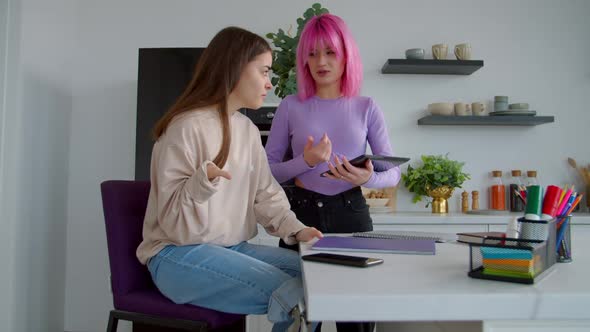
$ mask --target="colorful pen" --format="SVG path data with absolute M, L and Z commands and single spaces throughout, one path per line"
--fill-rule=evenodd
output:
M 580 202 L 582 198 L 585 195 L 581 194 L 579 195 L 578 195 L 565 215 L 565 216 L 569 216 Z
M 562 245 L 563 238 L 565 233 L 566 228 L 567 230 L 569 218 L 565 218 L 565 219 L 562 225 L 559 230 L 557 237 L 556 246 L 556 251 L 559 255 L 559 249 Z
M 576 192 L 573 192 L 569 199 L 567 203 L 561 211 L 559 211 L 559 215 L 564 215 L 570 209 L 576 198 L 577 194 Z
M 564 208 L 572 194 L 573 190 L 573 188 L 569 188 L 571 189 L 568 189 L 563 198 L 557 209 L 557 215 L 561 216 Z
M 558 206 L 560 205 L 563 200 L 564 197 L 566 192 L 567 192 L 568 188 L 569 185 L 567 183 L 562 190 L 561 194 L 560 194 Z

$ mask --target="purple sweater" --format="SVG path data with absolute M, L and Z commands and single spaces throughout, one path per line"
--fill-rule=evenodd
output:
M 342 97 L 335 99 L 322 99 L 316 96 L 310 98 L 305 101 L 301 101 L 295 96 L 287 96 L 280 104 L 275 114 L 266 147 L 266 151 L 272 174 L 280 184 L 296 177 L 302 182 L 306 189 L 326 195 L 334 195 L 352 188 L 354 186 L 348 182 L 321 177 L 320 174 L 328 170 L 327 163 L 319 164 L 312 168 L 307 165 L 303 158 L 303 149 L 307 141 L 307 136 L 314 136 L 314 146 L 326 132 L 332 143 L 332 153 L 346 156 L 349 160 L 365 153 L 368 142 L 374 155 L 394 156 L 393 155 L 383 114 L 374 101 L 368 97 Z M 372 188 L 380 188 L 394 186 L 399 182 L 401 172 L 398 166 L 383 172 L 375 172 L 363 187 Z M 293 152 L 293 159 L 283 161 L 290 144 Z

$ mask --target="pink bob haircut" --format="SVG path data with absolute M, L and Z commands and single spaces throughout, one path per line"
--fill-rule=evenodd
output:
M 314 17 L 307 22 L 301 34 L 297 50 L 296 58 L 297 78 L 298 96 L 301 100 L 305 100 L 315 95 L 316 91 L 315 81 L 311 75 L 308 64 L 309 53 L 319 47 L 329 47 L 336 55 L 338 59 L 344 59 L 344 70 L 341 81 L 341 92 L 343 96 L 350 97 L 359 95 L 363 77 L 362 65 L 359 50 L 348 28 L 345 23 L 340 17 L 330 14 L 324 14 Z

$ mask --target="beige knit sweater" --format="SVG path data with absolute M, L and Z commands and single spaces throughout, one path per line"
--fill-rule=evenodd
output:
M 184 245 L 207 243 L 230 247 L 257 235 L 257 223 L 261 224 L 269 234 L 282 237 L 289 244 L 295 243 L 294 234 L 305 227 L 290 209 L 286 195 L 271 173 L 258 129 L 247 117 L 237 112 L 230 117 L 232 141 L 228 160 L 223 169 L 231 173 L 231 180 L 219 177 L 211 182 L 207 179 L 206 167 L 217 154 L 221 145 L 221 126 L 218 114 L 213 110 L 195 110 L 179 116 L 172 121 L 165 133 L 154 145 L 151 162 L 151 188 L 143 228 L 143 241 L 137 249 L 137 258 L 144 264 L 167 244 Z

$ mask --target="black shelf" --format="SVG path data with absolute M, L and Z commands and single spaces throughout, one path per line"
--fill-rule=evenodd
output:
M 445 60 L 423 59 L 388 59 L 381 70 L 382 74 L 424 74 L 447 75 L 469 75 L 485 65 L 484 64 L 483 60 Z
M 551 123 L 555 121 L 554 116 L 518 116 L 514 115 L 506 116 L 451 116 L 429 115 L 418 119 L 418 125 L 466 125 L 505 126 L 533 126 L 547 123 Z

